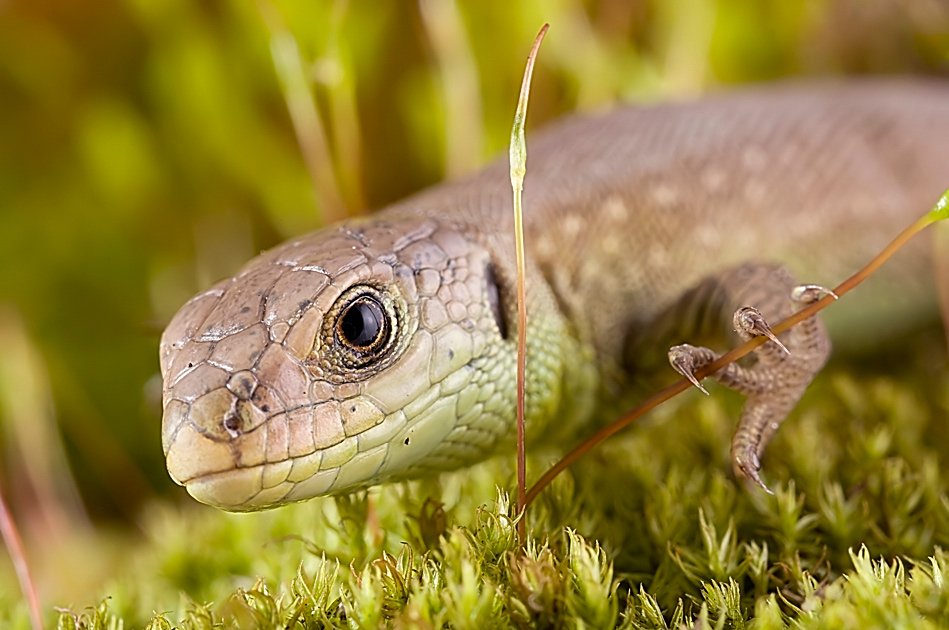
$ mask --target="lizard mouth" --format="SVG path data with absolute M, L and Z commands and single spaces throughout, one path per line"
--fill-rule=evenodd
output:
M 293 483 L 285 480 L 274 483 L 270 482 L 280 477 L 274 474 L 274 469 L 292 463 L 288 460 L 277 464 L 264 464 L 252 467 L 235 469 L 199 476 L 183 484 L 190 495 L 198 501 L 217 508 L 234 512 L 243 512 L 261 510 L 279 506 L 294 501 L 293 495 L 297 495 L 307 491 L 317 494 L 323 494 L 328 491 L 338 476 L 338 469 L 325 471 L 312 476 L 303 482 Z M 298 500 L 303 500 L 307 496 L 301 496 Z M 298 487 L 305 484 L 305 488 Z
M 266 505 L 255 505 L 254 499 L 261 491 L 262 474 L 264 466 L 257 466 L 250 468 L 234 469 L 200 476 L 192 479 L 182 484 L 191 496 L 200 502 L 221 509 L 232 511 L 245 511 L 266 507 Z
M 255 423 L 253 415 L 240 413 L 247 402 L 236 398 L 222 388 L 204 395 L 189 405 L 173 398 L 166 404 L 163 419 L 163 443 L 167 469 L 171 477 L 198 501 L 224 510 L 239 512 L 266 509 L 293 502 L 359 488 L 374 482 L 388 452 L 388 434 L 398 430 L 402 425 L 386 426 L 384 434 L 375 436 L 377 444 L 368 443 L 366 432 L 346 437 L 340 429 L 332 444 L 315 448 L 312 436 L 313 412 L 308 406 L 280 413 L 269 421 Z M 308 439 L 291 439 L 299 433 L 298 427 Z M 228 423 L 232 419 L 237 419 L 233 426 Z
M 202 503 L 233 512 L 260 510 L 328 493 L 336 482 L 341 470 L 337 467 L 319 471 L 319 466 L 325 454 L 322 450 L 309 455 L 268 462 L 241 462 L 239 445 L 218 440 L 203 434 L 190 423 L 183 423 L 168 445 L 166 453 L 166 464 L 172 479 L 187 490 L 190 495 Z M 263 436 L 265 427 L 261 427 L 244 437 L 258 439 Z

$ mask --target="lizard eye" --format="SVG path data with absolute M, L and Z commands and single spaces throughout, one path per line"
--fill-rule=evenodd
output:
M 389 326 L 383 305 L 374 297 L 369 295 L 362 295 L 355 299 L 343 308 L 336 324 L 336 335 L 338 340 L 353 350 L 360 352 L 369 352 L 378 347 L 385 346 L 389 335 Z
M 400 326 L 400 309 L 396 300 L 386 290 L 367 284 L 354 286 L 343 293 L 329 312 L 323 334 L 330 342 L 322 355 L 331 370 L 343 369 L 352 370 L 379 366 L 381 362 L 391 359 L 397 349 Z

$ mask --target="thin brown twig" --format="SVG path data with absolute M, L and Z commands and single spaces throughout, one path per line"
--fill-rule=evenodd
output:
M 544 488 L 560 473 L 602 441 L 613 435 L 659 405 L 691 387 L 691 383 L 686 378 L 682 378 L 646 400 L 629 412 L 600 430 L 575 448 L 553 466 L 531 487 L 526 497 L 526 505 L 530 505 Z M 904 230 L 864 267 L 840 284 L 833 292 L 838 298 L 850 291 L 873 273 L 912 237 L 930 224 L 946 217 L 948 190 L 931 212 L 922 217 Z M 695 373 L 696 380 L 701 380 L 746 355 L 767 341 L 766 337 L 757 337 L 735 348 Z M 835 301 L 834 296 L 828 295 L 795 313 L 772 328 L 772 332 L 777 335 L 815 314 Z

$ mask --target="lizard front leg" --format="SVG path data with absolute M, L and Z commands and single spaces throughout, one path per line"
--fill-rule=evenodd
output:
M 762 335 L 772 338 L 756 351 L 752 365 L 731 364 L 712 374 L 711 378 L 747 397 L 730 449 L 737 477 L 746 477 L 767 490 L 758 473 L 762 451 L 828 358 L 830 350 L 829 338 L 819 319 L 812 317 L 776 338 L 771 334 L 768 322 L 777 322 L 792 314 L 798 307 L 815 301 L 827 290 L 814 286 L 798 286 L 786 268 L 767 264 L 746 264 L 704 280 L 658 318 L 656 325 L 667 339 L 674 334 L 705 333 L 717 327 L 723 335 L 727 332 L 727 321 L 743 340 Z M 684 344 L 671 347 L 668 357 L 674 368 L 704 390 L 691 374 L 722 356 L 708 347 Z

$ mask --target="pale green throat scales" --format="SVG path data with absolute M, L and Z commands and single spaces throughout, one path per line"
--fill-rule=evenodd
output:
M 632 382 L 673 378 L 666 357 L 685 375 L 719 355 L 735 335 L 755 335 L 820 294 L 820 288 L 797 288 L 799 280 L 832 285 L 862 265 L 911 220 L 924 213 L 949 183 L 949 84 L 878 81 L 845 85 L 786 85 L 728 94 L 693 103 L 622 109 L 601 117 L 572 118 L 532 136 L 524 200 L 528 259 L 528 440 L 575 438 L 632 401 Z M 514 431 L 516 331 L 511 195 L 506 163 L 498 163 L 464 181 L 440 185 L 372 215 L 292 240 L 250 261 L 236 277 L 220 282 L 187 303 L 166 329 L 160 348 L 164 390 L 163 445 L 170 475 L 198 500 L 230 511 L 254 510 L 471 464 L 511 444 Z M 780 337 L 763 345 L 752 364 L 727 367 L 713 378 L 748 397 L 731 447 L 737 473 L 757 482 L 765 446 L 825 361 L 831 346 L 823 324 L 812 319 Z M 901 253 L 856 299 L 841 300 L 830 319 L 832 335 L 858 321 L 905 322 L 934 304 L 928 248 L 922 240 Z

